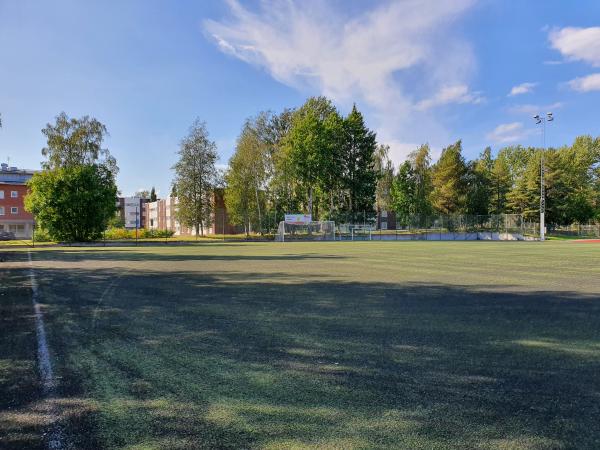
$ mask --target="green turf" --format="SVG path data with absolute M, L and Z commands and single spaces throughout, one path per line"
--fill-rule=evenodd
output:
M 58 405 L 68 441 L 76 448 L 178 449 L 199 448 L 322 448 L 497 449 L 600 448 L 600 245 L 559 242 L 534 243 L 500 242 L 206 243 L 190 246 L 162 246 L 127 248 L 48 248 L 32 251 L 55 368 L 60 380 Z M 21 398 L 15 370 L 31 373 L 31 341 L 3 336 L 0 345 L 13 347 L 8 357 L 0 356 L 0 384 L 18 386 L 12 397 Z M 0 298 L 4 311 L 9 304 L 31 305 L 23 293 L 26 250 L 13 250 L 0 268 L 11 287 Z M 37 404 L 28 391 L 10 413 L 0 397 L 0 437 L 8 428 L 15 434 Z M 11 325 L 12 332 L 32 333 L 31 322 L 21 318 Z M 4 441 L 7 448 L 29 448 L 16 438 Z

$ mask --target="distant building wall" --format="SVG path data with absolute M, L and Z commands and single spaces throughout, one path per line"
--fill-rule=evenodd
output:
M 6 164 L 0 165 L 0 232 L 5 232 L 12 233 L 16 238 L 31 239 L 34 227 L 34 219 L 33 215 L 25 210 L 24 205 L 24 200 L 28 192 L 27 182 L 33 175 L 34 171 L 25 170 L 21 170 L 15 167 L 10 167 Z
M 173 231 L 176 236 L 195 236 L 195 230 L 188 227 L 182 226 L 176 218 L 178 199 L 175 197 L 168 198 L 146 203 L 145 208 L 145 224 L 147 229 L 166 230 Z M 223 196 L 224 194 L 222 188 L 214 191 L 213 203 L 214 207 L 210 226 L 204 228 L 204 234 L 235 234 L 240 232 L 239 228 L 229 222 L 229 216 L 226 209 Z
M 146 205 L 149 203 L 147 199 L 133 196 L 135 197 L 119 197 L 116 204 L 120 218 L 124 223 L 124 227 L 128 229 L 142 228 L 146 228 Z

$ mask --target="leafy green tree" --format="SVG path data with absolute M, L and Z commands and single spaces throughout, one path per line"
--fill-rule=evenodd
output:
M 102 147 L 103 140 L 107 133 L 105 126 L 95 119 L 86 116 L 81 119 L 69 119 L 64 112 L 57 116 L 55 125 L 48 124 L 41 132 L 47 137 L 47 145 L 41 152 L 48 159 L 42 163 L 45 171 L 35 174 L 29 182 L 30 192 L 25 201 L 26 209 L 34 214 L 39 225 L 47 231 L 54 240 L 85 241 L 96 239 L 106 228 L 107 223 L 115 215 L 117 190 L 115 179 L 117 168 L 116 161 L 107 149 Z
M 596 169 L 600 163 L 600 139 L 595 140 L 588 136 L 579 136 L 571 146 L 567 146 L 546 152 L 545 159 L 546 172 L 545 177 L 546 195 L 547 199 L 546 206 L 548 223 L 552 224 L 565 225 L 573 223 L 584 223 L 595 217 L 596 193 L 594 188 Z
M 394 179 L 394 167 L 392 162 L 389 158 L 389 146 L 385 145 L 379 145 L 376 151 L 374 161 L 374 170 L 377 175 L 377 181 L 375 199 L 375 203 L 377 211 L 388 211 L 392 209 L 392 186 Z
M 81 118 L 69 118 L 63 111 L 55 119 L 55 124 L 48 123 L 42 131 L 47 140 L 47 146 L 42 149 L 42 155 L 48 159 L 42 163 L 44 169 L 66 168 L 76 166 L 99 163 L 105 166 L 115 177 L 118 171 L 115 158 L 111 156 L 109 150 L 101 146 L 108 133 L 106 127 L 96 119 L 85 116 Z
M 411 214 L 426 217 L 432 213 L 431 194 L 433 189 L 432 180 L 432 174 L 430 150 L 429 145 L 425 144 L 409 154 L 408 161 L 410 162 L 414 179 L 414 194 L 413 205 L 411 209 Z
M 285 170 L 290 176 L 294 176 L 300 189 L 296 189 L 296 194 L 305 193 L 308 213 L 317 217 L 319 214 L 313 214 L 313 206 L 319 205 L 315 196 L 319 194 L 321 186 L 327 183 L 330 178 L 330 170 L 337 165 L 335 161 L 337 153 L 336 148 L 339 139 L 332 139 L 333 134 L 332 127 L 336 127 L 339 122 L 336 117 L 326 121 L 328 117 L 338 115 L 336 110 L 328 99 L 322 97 L 308 98 L 304 105 L 294 113 L 290 129 L 284 140 L 284 151 L 283 160 L 279 163 L 286 166 Z
M 462 153 L 462 145 L 460 140 L 442 150 L 440 158 L 433 167 L 432 172 L 432 180 L 433 190 L 431 195 L 432 203 L 435 209 L 443 214 L 448 214 L 463 213 L 465 209 L 466 199 L 466 187 L 465 183 L 466 165 Z
M 155 202 L 157 201 L 157 197 L 155 188 L 154 185 L 151 189 L 150 194 L 150 200 L 151 202 Z
M 505 158 L 500 154 L 493 162 L 490 179 L 490 198 L 489 213 L 497 215 L 507 213 L 507 194 L 511 189 L 512 185 L 509 168 Z
M 398 224 L 406 226 L 411 223 L 411 219 L 415 211 L 416 202 L 415 201 L 416 190 L 415 175 L 410 161 L 406 161 L 399 167 L 397 175 L 394 178 L 391 188 L 391 201 L 393 208 L 396 213 L 396 219 Z
M 362 115 L 354 105 L 351 112 L 344 120 L 344 133 L 342 145 L 343 180 L 343 186 L 348 196 L 348 210 L 353 221 L 365 213 L 371 213 L 375 204 L 375 196 L 377 184 L 377 173 L 374 168 L 377 146 L 375 133 L 369 130 L 366 126 Z M 334 163 L 331 169 L 335 170 L 336 158 L 332 157 L 328 159 Z M 330 177 L 334 176 L 336 172 L 330 172 Z M 329 189 L 335 187 L 330 185 L 324 188 Z
M 252 121 L 247 121 L 238 140 L 235 152 L 229 162 L 229 169 L 225 176 L 226 187 L 225 194 L 226 206 L 233 224 L 243 225 L 247 235 L 253 229 L 262 231 L 262 213 L 265 209 L 265 184 L 267 175 L 266 166 L 266 161 L 268 157 L 268 148 L 257 132 Z
M 518 176 L 516 176 L 515 181 L 511 189 L 507 195 L 507 208 L 510 212 L 523 215 L 526 220 L 535 221 L 539 216 L 540 192 L 540 164 L 541 150 L 529 149 L 527 154 L 528 158 L 525 162 L 524 167 L 518 171 Z
M 83 164 L 66 167 L 60 167 L 41 172 L 35 173 L 28 183 L 29 193 L 25 199 L 25 208 L 34 214 L 39 225 L 48 232 L 51 238 L 58 241 L 73 241 L 80 242 L 93 240 L 99 238 L 107 227 L 108 222 L 115 214 L 115 201 L 117 190 L 112 172 L 104 166 L 96 164 Z
M 180 223 L 195 230 L 196 236 L 204 234 L 204 228 L 210 226 L 213 212 L 213 192 L 217 177 L 217 171 L 215 165 L 218 158 L 215 143 L 209 139 L 209 135 L 205 123 L 197 119 L 190 128 L 188 134 L 180 143 L 179 160 L 173 167 L 175 174 L 173 186 L 176 190 L 178 202 L 176 216 Z
M 492 196 L 491 183 L 493 167 L 494 163 L 491 154 L 491 148 L 487 147 L 482 153 L 479 158 L 468 163 L 466 169 L 466 178 L 467 200 L 466 210 L 467 214 L 476 215 L 488 215 L 489 211 L 491 195 Z

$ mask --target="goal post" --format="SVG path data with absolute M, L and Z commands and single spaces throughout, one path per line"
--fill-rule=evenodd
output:
M 351 241 L 360 240 L 372 240 L 372 232 L 373 228 L 369 225 L 350 225 L 351 235 Z
M 335 241 L 335 222 L 331 221 L 322 221 L 306 222 L 302 223 L 298 222 L 291 222 L 281 221 L 278 226 L 278 230 L 274 239 L 279 242 L 294 241 Z

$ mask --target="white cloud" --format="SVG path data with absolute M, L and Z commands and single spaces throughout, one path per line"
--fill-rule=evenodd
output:
M 581 92 L 600 91 L 600 73 L 596 73 L 587 76 L 576 78 L 568 82 L 568 84 L 573 90 Z
M 513 87 L 508 95 L 510 96 L 514 96 L 528 93 L 532 92 L 534 88 L 539 84 L 537 83 L 530 82 L 526 82 L 519 85 Z
M 569 60 L 580 61 L 586 62 L 596 67 L 600 67 L 600 27 L 579 28 L 577 27 L 567 27 L 565 28 L 552 30 L 549 34 L 549 39 L 552 47 L 560 52 L 563 56 Z
M 525 114 L 529 115 L 540 114 L 557 110 L 564 106 L 564 102 L 556 102 L 554 103 L 545 105 L 527 104 L 515 105 L 508 108 L 508 112 L 516 114 Z
M 405 143 L 445 139 L 448 133 L 435 118 L 434 107 L 450 103 L 478 103 L 482 95 L 468 91 L 467 83 L 475 65 L 472 49 L 468 43 L 452 33 L 452 23 L 463 16 L 476 0 L 433 1 L 425 2 L 415 0 L 389 1 L 353 17 L 332 8 L 331 3 L 323 0 L 289 1 L 263 0 L 258 11 L 251 11 L 236 0 L 228 0 L 230 17 L 220 21 L 206 20 L 203 28 L 220 50 L 250 64 L 263 68 L 275 79 L 284 84 L 311 94 L 318 93 L 328 96 L 341 106 L 347 107 L 354 101 L 367 107 L 371 124 L 377 131 L 381 142 L 395 142 L 392 153 L 396 157 L 406 155 Z M 407 88 L 406 81 L 418 77 L 417 91 Z
M 464 104 L 465 103 L 480 104 L 484 99 L 480 92 L 470 92 L 468 86 L 463 84 L 459 84 L 461 85 L 447 86 L 442 87 L 433 97 L 418 102 L 415 106 L 417 110 L 426 110 L 435 107 L 445 105 L 452 103 Z
M 525 129 L 522 122 L 511 122 L 513 123 L 500 124 L 491 132 L 486 135 L 487 139 L 496 143 L 501 143 L 499 144 L 516 142 L 524 139 L 530 135 L 534 130 Z

